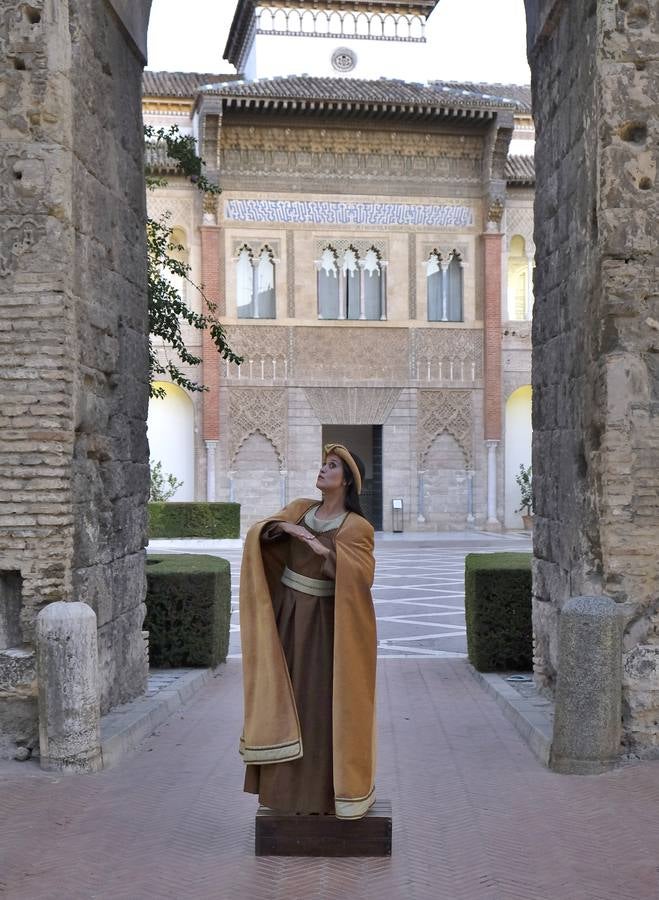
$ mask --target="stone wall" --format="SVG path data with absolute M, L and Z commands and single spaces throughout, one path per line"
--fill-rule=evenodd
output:
M 128 699 L 144 690 L 146 668 L 141 631 L 144 591 L 145 502 L 148 490 L 148 455 L 145 428 L 148 395 L 143 166 L 140 97 L 141 57 L 123 22 L 109 3 L 5 0 L 0 11 L 3 92 L 0 96 L 0 343 L 0 618 L 7 618 L 0 655 L 0 756 L 10 752 L 15 742 L 34 742 L 36 718 L 33 636 L 36 613 L 55 599 L 88 601 L 98 615 L 102 709 Z M 144 23 L 148 20 L 149 1 L 142 0 L 138 6 Z
M 630 750 L 651 755 L 659 750 L 659 616 L 657 606 L 657 550 L 659 465 L 659 298 L 655 281 L 659 256 L 655 230 L 659 208 L 656 192 L 659 11 L 654 3 L 605 0 L 587 3 L 526 1 L 537 135 L 535 244 L 538 248 L 533 331 L 534 476 L 537 504 L 535 535 L 534 620 L 536 643 L 536 678 L 543 689 L 553 689 L 557 664 L 557 626 L 562 606 L 570 596 L 607 594 L 619 602 L 626 619 L 623 698 L 624 740 Z

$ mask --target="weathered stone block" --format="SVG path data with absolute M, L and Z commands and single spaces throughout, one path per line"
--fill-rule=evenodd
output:
M 75 602 L 56 602 L 44 607 L 37 619 L 37 660 L 39 711 L 39 736 L 41 768 L 68 773 L 94 772 L 101 768 L 97 633 L 96 616 L 86 604 Z
M 622 621 L 620 608 L 606 596 L 572 598 L 563 606 L 559 621 L 559 652 L 555 704 L 555 714 L 550 766 L 556 771 L 569 774 L 595 774 L 611 767 L 621 754 Z

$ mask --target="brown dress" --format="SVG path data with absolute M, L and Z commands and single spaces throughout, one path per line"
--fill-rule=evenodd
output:
M 303 756 L 293 761 L 263 765 L 246 765 L 245 791 L 258 794 L 261 805 L 283 812 L 334 814 L 334 793 L 332 759 L 332 696 L 334 629 L 334 596 L 314 596 L 280 583 L 272 599 L 278 632 L 290 674 L 302 735 Z M 276 523 L 266 526 L 261 535 L 261 541 L 284 540 L 288 541 L 287 566 L 293 573 L 332 584 L 335 574 L 334 538 L 345 514 L 327 523 L 315 518 L 315 509 L 311 509 L 304 518 L 304 524 L 331 552 L 327 560 L 313 552 L 305 542 L 285 535 Z

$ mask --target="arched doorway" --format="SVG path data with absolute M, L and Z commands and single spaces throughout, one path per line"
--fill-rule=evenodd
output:
M 520 507 L 520 491 L 515 479 L 520 469 L 520 465 L 529 466 L 531 462 L 532 427 L 531 420 L 532 389 L 530 385 L 524 385 L 513 392 L 506 401 L 505 414 L 505 508 L 504 523 L 506 528 L 522 528 L 521 514 L 515 511 Z
M 467 463 L 464 452 L 455 437 L 447 432 L 443 432 L 434 439 L 425 457 L 424 496 L 424 516 L 433 529 L 459 531 L 465 529 L 468 509 Z
M 155 387 L 165 390 L 165 396 L 161 398 L 151 398 L 148 411 L 147 432 L 149 443 L 151 465 L 158 461 L 162 464 L 163 473 L 172 473 L 182 484 L 170 499 L 177 501 L 190 501 L 195 499 L 194 434 L 194 408 L 191 400 L 182 388 L 167 382 L 156 382 Z
M 245 533 L 252 524 L 265 516 L 275 513 L 281 506 L 281 487 L 280 464 L 276 449 L 268 438 L 258 431 L 251 434 L 240 447 L 232 466 L 232 490 L 233 500 L 241 505 L 241 533 Z

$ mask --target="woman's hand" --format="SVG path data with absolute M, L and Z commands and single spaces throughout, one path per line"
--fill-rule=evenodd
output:
M 306 543 L 314 553 L 325 558 L 329 557 L 330 550 L 321 543 L 316 536 L 303 526 L 298 525 L 286 522 L 280 522 L 279 526 L 282 531 L 291 536 Z

